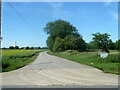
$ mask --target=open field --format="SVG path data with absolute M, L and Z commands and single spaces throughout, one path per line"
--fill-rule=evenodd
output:
M 39 52 L 41 52 L 41 50 L 2 50 L 2 71 L 5 72 L 13 70 L 15 70 L 22 67 L 35 60 L 38 55 Z
M 118 69 L 118 62 L 119 64 L 118 57 L 118 53 L 113 53 L 113 52 L 109 54 L 109 55 L 108 57 L 104 59 L 100 58 L 100 56 L 95 55 L 98 53 L 94 52 L 85 52 L 71 51 L 72 50 L 63 52 L 56 53 L 48 52 L 48 54 L 54 55 L 60 57 L 71 60 L 72 61 L 73 61 L 83 64 L 89 65 L 99 69 L 106 73 L 119 74 Z

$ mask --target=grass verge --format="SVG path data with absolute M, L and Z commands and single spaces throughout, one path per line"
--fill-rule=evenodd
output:
M 41 52 L 40 50 L 39 50 L 2 50 L 2 72 L 7 72 L 13 70 L 15 70 L 24 66 L 31 62 L 33 62 L 37 57 L 40 51 Z
M 109 54 L 109 55 L 108 57 L 103 59 L 96 55 L 96 52 L 81 52 L 70 50 L 68 51 L 60 52 L 58 53 L 48 52 L 48 54 L 57 56 L 63 58 L 73 61 L 75 61 L 75 62 L 87 65 L 92 66 L 101 70 L 105 73 L 120 74 L 118 71 L 118 62 L 119 64 L 118 57 L 118 53 L 113 54 Z

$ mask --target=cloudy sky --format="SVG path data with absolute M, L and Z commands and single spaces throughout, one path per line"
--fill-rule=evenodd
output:
M 90 42 L 92 39 L 92 35 L 90 34 L 98 32 L 104 33 L 106 32 L 110 34 L 111 36 L 110 38 L 115 42 L 118 38 L 118 3 L 116 2 L 53 2 L 55 3 L 51 2 L 4 2 L 2 5 L 2 36 L 3 38 L 2 43 L 2 47 L 8 47 L 12 45 L 14 46 L 15 42 L 17 42 L 17 45 L 21 47 L 24 46 L 42 46 L 40 47 L 46 46 L 46 42 L 48 35 L 45 33 L 43 29 L 48 22 L 60 19 L 65 20 L 69 22 L 78 29 L 79 33 L 83 36 L 83 38 L 86 42 Z

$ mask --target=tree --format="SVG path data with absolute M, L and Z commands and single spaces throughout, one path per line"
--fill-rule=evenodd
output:
M 87 50 L 90 51 L 95 51 L 97 48 L 98 47 L 96 42 L 94 41 L 90 41 L 90 42 L 86 44 Z
M 65 50 L 64 39 L 63 39 L 59 37 L 58 36 L 55 40 L 54 47 L 53 45 L 53 50 L 52 51 L 56 52 L 60 52 Z
M 43 47 L 40 49 L 48 49 L 48 47 Z
M 19 46 L 15 46 L 15 49 L 19 49 Z
M 77 36 L 78 35 L 79 37 L 78 31 L 75 27 L 68 22 L 63 20 L 59 20 L 61 19 L 57 20 L 53 21 L 55 22 L 51 22 L 47 23 L 46 27 L 44 29 L 45 33 L 46 31 L 48 35 L 49 34 L 52 38 L 54 41 L 56 37 L 58 37 L 62 38 L 62 39 L 68 35 L 76 35 Z
M 41 47 L 37 47 L 37 49 L 41 49 Z
M 100 34 L 99 32 L 95 34 L 91 34 L 93 35 L 93 39 L 96 43 L 97 47 L 97 49 L 101 49 L 102 51 L 109 52 L 108 48 L 109 50 L 109 40 L 110 42 L 109 36 L 111 36 L 107 33 Z M 98 54 L 98 53 L 97 52 L 97 54 Z
M 13 46 L 9 46 L 9 49 L 14 49 L 14 47 Z
M 76 50 L 83 51 L 87 50 L 86 49 L 86 45 L 85 41 L 81 38 L 78 38 L 77 41 L 76 46 L 77 44 L 77 46 Z
M 116 40 L 115 47 L 115 49 L 118 50 L 120 50 L 120 38 L 117 42 Z
M 26 48 L 26 49 L 30 49 L 28 45 Z
M 85 41 L 83 40 L 81 35 L 79 34 L 77 29 L 72 25 L 68 22 L 63 20 L 59 20 L 61 19 L 57 20 L 53 21 L 55 22 L 51 22 L 47 23 L 46 28 L 45 26 L 44 30 L 49 36 L 47 40 L 47 44 L 48 48 L 52 51 L 61 51 L 69 49 L 81 49 L 79 48 L 84 49 L 86 48 L 81 46 L 85 45 Z M 59 46 L 61 45 L 65 45 L 62 47 Z M 63 42 L 66 44 L 62 44 Z M 57 49 L 61 48 L 60 49 L 60 50 Z M 58 40 L 60 41 L 55 41 Z M 57 45 L 59 44 L 60 44 L 60 45 Z M 58 46 L 55 46 L 56 45 Z
M 5 47 L 3 47 L 3 49 L 8 49 Z
M 82 39 L 83 38 L 79 36 L 79 37 L 71 35 L 69 35 L 64 38 L 66 45 L 65 43 L 66 47 L 65 49 L 68 50 L 75 50 L 84 51 L 86 48 L 86 44 L 84 40 Z
M 29 48 L 32 49 L 34 49 L 34 47 Z
M 19 48 L 22 49 L 24 49 L 24 47 Z
M 69 35 L 65 37 L 66 49 L 67 50 L 75 50 L 73 49 L 77 48 L 76 42 L 77 44 L 77 38 L 72 35 Z
M 55 40 L 55 38 L 51 36 L 49 36 L 47 40 L 47 44 L 48 48 L 52 51 Z
M 110 38 L 109 43 L 109 48 L 110 50 L 114 50 L 115 49 L 115 45 Z

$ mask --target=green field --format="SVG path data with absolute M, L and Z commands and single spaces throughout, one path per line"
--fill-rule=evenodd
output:
M 41 50 L 2 50 L 2 72 L 7 72 L 8 71 L 15 70 L 22 67 L 35 60 L 37 57 L 40 51 L 41 53 Z
M 101 56 L 97 56 L 97 53 L 95 52 L 81 52 L 70 50 L 68 51 L 67 51 L 56 53 L 48 52 L 48 54 L 54 55 L 60 57 L 73 61 L 83 64 L 89 65 L 99 69 L 106 73 L 119 74 L 118 69 L 118 62 L 119 64 L 118 57 L 118 52 L 115 52 L 115 53 L 112 51 L 107 58 L 103 59 L 99 57 Z

